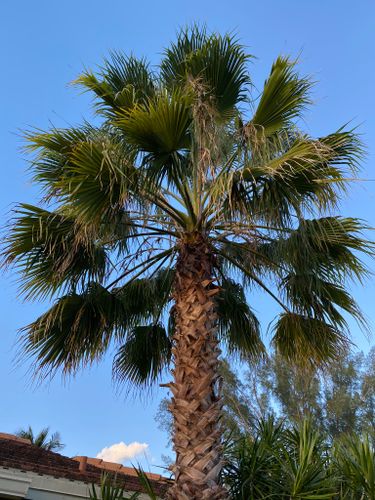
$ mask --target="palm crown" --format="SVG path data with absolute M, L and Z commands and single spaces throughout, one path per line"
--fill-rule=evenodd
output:
M 348 185 L 346 179 L 356 175 L 363 150 L 355 131 L 341 129 L 317 140 L 302 132 L 296 124 L 310 100 L 311 81 L 296 74 L 295 63 L 282 56 L 275 61 L 259 99 L 250 100 L 249 56 L 232 36 L 209 35 L 203 28 L 184 30 L 165 53 L 158 72 L 151 71 L 146 61 L 113 53 L 97 74 L 87 71 L 75 83 L 93 93 L 101 125 L 27 133 L 28 147 L 36 152 L 32 167 L 35 181 L 44 188 L 43 208 L 24 204 L 18 207 L 6 242 L 5 261 L 15 264 L 21 275 L 21 291 L 29 298 L 59 296 L 48 311 L 23 330 L 24 347 L 44 374 L 61 369 L 69 373 L 100 358 L 112 342 L 119 347 L 114 359 L 114 374 L 137 385 L 156 381 L 172 360 L 176 363 L 178 336 L 182 331 L 178 302 L 182 284 L 176 277 L 190 267 L 185 250 L 196 247 L 195 263 L 201 253 L 210 255 L 200 274 L 206 300 L 213 300 L 215 312 L 210 325 L 230 352 L 254 359 L 266 351 L 260 336 L 259 321 L 247 301 L 246 291 L 264 290 L 280 307 L 280 315 L 275 319 L 273 341 L 276 349 L 290 360 L 325 363 L 348 343 L 346 313 L 363 322 L 362 313 L 345 287 L 348 279 L 361 280 L 367 272 L 357 252 L 371 253 L 371 245 L 362 237 L 363 224 L 360 220 L 332 215 Z
M 21 438 L 30 440 L 31 444 L 43 449 L 50 451 L 58 451 L 64 448 L 66 446 L 61 443 L 61 438 L 59 432 L 52 433 L 49 437 L 50 428 L 48 427 L 44 428 L 36 435 L 30 425 L 27 429 L 21 429 L 16 432 L 16 436 Z

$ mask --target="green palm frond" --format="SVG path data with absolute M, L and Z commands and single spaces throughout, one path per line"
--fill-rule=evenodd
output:
M 360 220 L 354 218 L 334 217 L 324 217 L 317 219 L 307 219 L 300 222 L 298 228 L 289 232 L 287 237 L 280 239 L 273 249 L 275 253 L 274 258 L 279 256 L 298 272 L 305 271 L 312 271 L 329 280 L 344 282 L 345 278 L 354 278 L 361 281 L 367 276 L 368 270 L 360 258 L 360 254 L 371 255 L 373 251 L 373 243 L 365 239 L 363 233 L 365 226 Z
M 191 100 L 190 96 L 176 91 L 170 94 L 165 92 L 157 94 L 153 99 L 148 100 L 145 104 L 136 106 L 131 111 L 119 111 L 115 123 L 124 133 L 129 143 L 136 145 L 140 151 L 157 156 L 167 157 L 171 154 L 189 146 L 189 127 L 191 123 L 190 104 Z
M 119 214 L 124 214 L 123 208 L 134 191 L 137 181 L 137 175 L 133 165 L 131 148 L 126 149 L 117 145 L 112 141 L 99 138 L 95 141 L 89 141 L 78 144 L 68 159 L 64 174 L 57 186 L 71 208 L 81 218 L 91 222 L 98 221 L 98 225 L 102 221 L 108 224 Z
M 266 81 L 254 115 L 248 127 L 254 127 L 261 136 L 268 137 L 276 132 L 293 125 L 293 120 L 301 116 L 307 105 L 311 103 L 310 94 L 312 83 L 309 78 L 301 78 L 295 71 L 296 63 L 285 57 L 278 57 L 272 67 L 270 75 Z
M 147 62 L 143 59 L 138 59 L 133 56 L 127 57 L 119 52 L 112 52 L 109 59 L 106 59 L 102 68 L 97 77 L 92 71 L 86 71 L 76 79 L 74 83 L 93 93 L 99 98 L 98 109 L 105 114 L 113 115 L 113 109 L 130 109 L 138 103 L 144 102 L 155 93 L 155 86 Z
M 223 36 L 209 35 L 205 28 L 194 27 L 184 30 L 179 36 L 176 43 L 172 44 L 170 48 L 165 51 L 165 57 L 161 64 L 161 77 L 166 86 L 171 89 L 185 87 L 198 82 L 202 84 L 206 91 L 207 98 L 213 101 L 218 112 L 224 116 L 233 113 L 235 106 L 246 97 L 247 87 L 250 81 L 246 68 L 246 64 L 250 56 L 245 53 L 243 48 L 234 37 L 229 35 Z
M 337 308 L 338 307 L 357 319 L 360 324 L 365 322 L 363 316 L 357 304 L 347 291 L 341 286 L 323 279 L 313 272 L 301 274 L 292 273 L 285 277 L 281 285 L 293 310 L 312 318 L 317 318 L 327 321 L 341 329 L 348 327 L 345 319 Z
M 141 319 L 146 321 L 153 319 L 157 322 L 162 316 L 171 298 L 173 281 L 175 272 L 173 268 L 162 268 L 149 277 L 132 280 L 124 285 L 113 290 L 125 309 L 133 314 L 137 315 L 138 320 Z
M 292 216 L 300 216 L 307 211 L 316 212 L 336 207 L 341 194 L 347 189 L 348 179 L 354 176 L 363 155 L 363 147 L 357 136 L 351 131 L 340 130 L 335 133 L 316 140 L 300 135 L 291 137 L 276 151 L 269 151 L 269 145 L 260 146 L 247 162 L 245 167 L 218 178 L 211 188 L 215 197 L 224 199 L 233 212 L 238 210 L 244 214 L 253 213 L 271 224 L 290 225 Z
M 49 440 L 47 444 L 47 449 L 51 451 L 57 451 L 62 449 L 66 446 L 65 445 L 61 443 L 61 437 L 59 432 L 55 432 L 53 433 L 52 433 Z
M 47 427 L 43 428 L 39 433 L 35 434 L 31 426 L 26 429 L 21 429 L 15 433 L 16 436 L 24 439 L 28 439 L 31 443 L 33 445 L 46 450 L 51 451 L 58 451 L 64 448 L 65 446 L 61 441 L 61 437 L 59 432 L 52 433 L 48 440 L 50 429 L 51 428 Z
M 274 335 L 272 341 L 277 352 L 290 362 L 300 364 L 312 364 L 321 365 L 335 359 L 339 353 L 348 348 L 349 341 L 345 334 L 335 326 L 315 317 L 313 318 L 293 312 L 283 312 L 274 324 Z
M 120 382 L 129 382 L 135 386 L 150 385 L 160 379 L 161 375 L 169 365 L 171 358 L 171 352 L 172 344 L 171 340 L 163 326 L 159 324 L 153 324 L 145 326 L 139 326 L 135 327 L 126 340 L 125 344 L 121 346 L 114 358 L 113 369 L 114 378 Z
M 92 280 L 102 281 L 106 273 L 108 263 L 106 252 L 75 219 L 58 212 L 53 212 L 30 205 L 22 204 L 15 211 L 16 216 L 12 223 L 12 230 L 6 240 L 3 255 L 5 264 L 14 264 L 22 275 L 20 292 L 28 298 L 43 297 L 49 296 L 61 288 L 74 288 Z
M 35 358 L 41 370 L 41 375 L 45 371 L 53 375 L 61 369 L 64 373 L 74 372 L 80 367 L 94 362 L 100 359 L 112 341 L 121 345 L 125 342 L 116 358 L 115 371 L 119 379 L 132 376 L 127 372 L 126 363 L 133 363 L 137 361 L 136 350 L 144 346 L 143 353 L 146 357 L 137 359 L 140 363 L 139 368 L 145 376 L 144 383 L 149 382 L 148 373 L 151 379 L 159 374 L 158 369 L 162 370 L 166 365 L 168 359 L 165 349 L 161 360 L 151 359 L 147 361 L 147 356 L 156 355 L 163 339 L 158 342 L 160 332 L 165 330 L 158 324 L 169 301 L 174 272 L 168 269 L 161 269 L 152 277 L 135 280 L 131 280 L 127 284 L 109 291 L 100 284 L 92 282 L 87 285 L 81 294 L 71 293 L 58 299 L 54 305 L 43 315 L 23 330 L 22 343 L 24 350 L 31 356 Z M 155 321 L 150 327 L 138 327 L 145 321 Z M 169 337 L 164 340 L 170 352 L 171 347 Z
M 62 129 L 55 129 L 51 132 L 28 134 L 27 139 L 30 148 L 37 151 L 37 155 L 33 163 L 32 168 L 36 180 L 46 186 L 47 197 L 57 199 L 68 205 L 79 217 L 91 222 L 99 224 L 103 219 L 108 223 L 113 221 L 116 216 L 124 212 L 123 208 L 127 201 L 137 190 L 138 179 L 134 163 L 135 157 L 134 148 L 124 144 L 122 140 L 116 135 L 107 130 L 95 130 L 87 128 L 70 131 Z
M 116 296 L 97 283 L 90 283 L 82 294 L 72 293 L 62 297 L 44 314 L 35 321 L 23 329 L 23 333 L 21 339 L 24 351 L 35 359 L 41 374 L 55 374 L 60 368 L 65 373 L 76 372 L 79 367 L 91 364 L 100 358 L 105 352 L 115 332 L 122 336 L 127 327 L 128 322 L 135 321 L 124 309 L 121 302 Z
M 41 184 L 48 198 L 57 194 L 57 190 L 56 185 L 63 176 L 67 159 L 74 149 L 76 145 L 86 140 L 93 133 L 93 129 L 90 126 L 77 128 L 61 129 L 54 128 L 49 131 L 35 130 L 29 131 L 25 134 L 26 144 L 26 149 L 37 154 L 31 165 L 35 181 Z
M 265 348 L 261 340 L 259 321 L 248 305 L 243 287 L 231 280 L 224 280 L 217 298 L 217 310 L 222 341 L 227 347 L 229 352 L 236 353 L 246 359 L 256 360 L 265 353 Z

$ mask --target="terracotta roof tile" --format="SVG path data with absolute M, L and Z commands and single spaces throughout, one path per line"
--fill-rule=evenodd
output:
M 19 439 L 15 440 L 12 436 L 0 434 L 0 466 L 5 467 L 13 468 L 25 471 L 29 471 L 58 478 L 63 478 L 80 481 L 88 483 L 99 483 L 104 470 L 111 472 L 116 476 L 116 483 L 120 484 L 125 487 L 127 491 L 143 491 L 134 469 L 109 462 L 104 462 L 100 459 L 88 458 L 84 471 L 79 469 L 81 457 L 70 458 L 50 451 L 44 450 Z M 156 474 L 147 473 L 151 483 L 155 491 L 158 495 L 163 496 L 168 488 L 170 481 L 163 477 Z
M 92 458 L 84 456 L 76 456 L 71 459 L 80 462 L 85 461 L 85 463 L 93 465 L 107 471 L 113 471 L 137 477 L 137 473 L 135 469 L 130 467 L 127 467 L 117 463 L 105 461 L 101 459 L 96 458 Z M 152 479 L 158 481 L 162 481 L 166 479 L 159 474 L 147 472 L 146 474 L 149 479 Z

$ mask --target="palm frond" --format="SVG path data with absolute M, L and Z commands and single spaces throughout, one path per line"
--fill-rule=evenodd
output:
M 193 82 L 200 82 L 206 90 L 206 98 L 211 100 L 219 113 L 224 116 L 232 114 L 236 105 L 246 97 L 247 86 L 250 82 L 246 66 L 250 56 L 245 53 L 243 48 L 233 36 L 209 35 L 205 28 L 194 26 L 185 30 L 180 33 L 176 42 L 165 51 L 165 56 L 161 64 L 161 77 L 168 89 L 185 88 Z
M 26 149 L 36 154 L 31 166 L 35 181 L 41 184 L 45 191 L 48 198 L 57 194 L 55 184 L 60 180 L 63 175 L 67 159 L 74 149 L 76 145 L 86 140 L 92 135 L 93 129 L 89 126 L 84 126 L 86 127 L 62 129 L 53 128 L 49 131 L 35 130 L 29 131 L 25 134 L 26 144 Z
M 82 294 L 72 293 L 62 297 L 44 314 L 35 321 L 23 329 L 21 339 L 22 347 L 25 353 L 34 359 L 37 370 L 42 375 L 53 375 L 60 369 L 65 373 L 74 373 L 82 366 L 89 365 L 102 357 L 115 333 L 126 331 L 127 323 L 131 319 L 116 296 L 97 283 L 90 283 Z
M 111 138 L 105 136 L 101 137 L 98 133 L 96 140 L 85 141 L 77 144 L 69 157 L 62 176 L 56 187 L 77 216 L 85 221 L 99 225 L 102 221 L 108 225 L 118 216 L 124 215 L 124 208 L 127 202 L 136 190 L 137 182 L 137 173 L 133 164 L 134 154 L 131 149 L 115 143 Z
M 137 190 L 138 180 L 137 173 L 134 163 L 136 154 L 133 148 L 125 143 L 118 135 L 104 128 L 96 129 L 87 127 L 75 130 L 55 129 L 50 132 L 41 132 L 34 134 L 28 134 L 27 138 L 30 148 L 38 153 L 32 165 L 35 180 L 43 184 L 48 199 L 54 199 L 69 205 L 81 219 L 99 224 L 103 219 L 109 224 L 123 209 L 126 202 Z
M 225 197 L 228 206 L 234 213 L 237 209 L 247 217 L 247 213 L 257 214 L 258 219 L 263 219 L 272 225 L 278 224 L 285 225 L 291 224 L 291 217 L 298 216 L 308 211 L 312 213 L 336 207 L 342 193 L 346 191 L 349 181 L 356 173 L 360 160 L 363 156 L 363 147 L 356 134 L 341 129 L 335 133 L 315 140 L 306 136 L 298 135 L 290 138 L 275 151 L 270 151 L 267 145 L 259 147 L 249 160 L 247 166 L 238 170 L 230 171 L 224 176 L 216 181 L 212 188 L 214 196 L 219 199 Z
M 274 334 L 272 341 L 277 352 L 290 362 L 300 364 L 306 364 L 323 365 L 335 359 L 339 353 L 348 348 L 349 341 L 345 335 L 333 325 L 326 322 L 320 319 L 310 317 L 292 312 L 285 312 L 280 315 L 273 328 Z
M 174 268 L 161 268 L 151 276 L 143 278 L 135 279 L 131 278 L 129 282 L 122 286 L 112 289 L 127 312 L 136 315 L 137 320 L 147 321 L 153 318 L 157 323 L 162 316 L 171 297 L 171 293 L 174 276 Z M 131 326 L 137 326 L 135 323 Z
M 312 318 L 317 318 L 327 321 L 338 328 L 343 329 L 347 328 L 347 324 L 339 309 L 343 310 L 356 319 L 361 324 L 365 327 L 365 322 L 362 314 L 358 306 L 351 295 L 346 291 L 344 287 L 332 282 L 326 281 L 313 272 L 301 274 L 292 273 L 285 277 L 281 285 L 293 310 Z
M 165 92 L 160 92 L 153 98 L 148 100 L 145 104 L 136 106 L 131 111 L 119 111 L 116 118 L 115 123 L 124 133 L 128 141 L 133 144 L 141 151 L 154 155 L 159 158 L 161 156 L 167 159 L 169 155 L 183 149 L 187 148 L 189 144 L 189 136 L 188 134 L 191 118 L 189 106 L 191 101 L 190 95 L 175 91 L 170 94 Z
M 61 437 L 59 432 L 54 432 L 53 435 L 52 433 L 48 442 L 48 450 L 55 451 L 62 450 L 65 446 L 61 441 Z
M 259 321 L 248 305 L 243 288 L 238 284 L 231 280 L 227 279 L 222 282 L 221 288 L 217 298 L 217 310 L 219 321 L 219 326 L 221 333 L 221 341 L 227 346 L 229 353 L 236 353 L 244 359 L 256 360 L 265 353 L 265 348 L 261 340 Z
M 106 273 L 107 265 L 107 257 L 105 249 L 97 244 L 90 234 L 73 218 L 58 212 L 52 212 L 35 206 L 22 204 L 15 211 L 16 216 L 12 222 L 12 229 L 5 241 L 3 256 L 5 264 L 12 264 L 21 274 L 21 285 L 20 290 L 27 298 L 44 297 L 51 295 L 61 288 L 74 288 L 91 280 L 102 281 Z
M 116 109 L 130 109 L 138 103 L 144 102 L 155 93 L 154 83 L 150 72 L 148 63 L 143 59 L 138 59 L 133 56 L 128 57 L 120 52 L 112 52 L 109 59 L 106 59 L 98 75 L 96 75 L 91 71 L 86 71 L 76 79 L 74 83 L 93 93 L 99 98 L 98 107 L 99 111 L 112 117 Z
M 311 103 L 310 94 L 312 83 L 310 79 L 301 77 L 295 72 L 295 67 L 296 63 L 292 61 L 287 57 L 280 57 L 273 63 L 270 75 L 266 81 L 258 104 L 253 117 L 248 127 L 255 127 L 260 137 L 268 137 L 284 128 L 290 127 L 295 119 L 300 117 L 307 105 Z
M 134 328 L 127 338 L 125 344 L 121 346 L 114 358 L 113 369 L 114 378 L 120 382 L 129 382 L 137 386 L 151 385 L 158 380 L 163 372 L 168 366 L 171 359 L 171 351 L 172 345 L 171 340 L 163 326 L 154 323 L 146 326 L 138 326 Z
M 313 272 L 328 280 L 343 282 L 346 277 L 353 278 L 361 281 L 368 275 L 368 271 L 358 254 L 362 253 L 369 256 L 373 255 L 373 243 L 364 238 L 363 231 L 367 228 L 360 220 L 348 217 L 323 217 L 318 219 L 303 220 L 295 230 L 290 231 L 288 237 L 280 239 L 274 247 L 274 259 L 278 256 L 289 264 L 297 272 Z

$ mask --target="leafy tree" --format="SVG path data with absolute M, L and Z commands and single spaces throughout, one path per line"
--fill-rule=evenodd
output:
M 274 323 L 272 343 L 279 354 L 296 363 L 329 363 L 347 343 L 346 313 L 363 322 L 362 315 L 346 287 L 347 279 L 360 280 L 367 272 L 357 252 L 369 253 L 373 249 L 363 236 L 364 223 L 354 218 L 332 215 L 347 187 L 347 179 L 356 175 L 362 155 L 362 146 L 354 131 L 342 128 L 324 137 L 314 138 L 298 129 L 298 121 L 310 101 L 311 81 L 298 75 L 293 61 L 283 56 L 276 59 L 258 100 L 250 98 L 249 55 L 235 38 L 195 27 L 182 31 L 165 52 L 158 70 L 151 71 L 146 61 L 114 53 L 96 74 L 87 70 L 75 82 L 94 95 L 101 124 L 96 126 L 85 123 L 82 127 L 29 132 L 29 149 L 35 152 L 32 164 L 34 179 L 43 189 L 43 206 L 19 205 L 6 241 L 5 262 L 15 265 L 21 276 L 21 291 L 28 299 L 58 297 L 50 309 L 23 330 L 24 351 L 33 358 L 43 376 L 60 370 L 68 374 L 100 359 L 111 344 L 117 347 L 113 368 L 118 379 L 139 386 L 156 381 L 172 363 L 173 381 L 167 384 L 172 394 L 173 440 L 176 457 L 174 468 L 175 482 L 169 498 L 223 498 L 227 494 L 217 481 L 222 467 L 220 416 L 219 342 L 244 359 L 257 358 L 266 351 L 260 337 L 259 320 L 247 302 L 246 290 L 257 293 L 263 291 L 280 306 L 280 312 Z
M 231 439 L 247 434 L 253 435 L 259 420 L 272 416 L 292 424 L 297 424 L 307 418 L 313 423 L 315 428 L 322 430 L 332 439 L 351 432 L 370 435 L 375 440 L 374 424 L 375 392 L 375 347 L 367 354 L 346 352 L 341 355 L 322 371 L 293 366 L 275 353 L 248 368 L 240 364 L 240 372 L 234 370 L 225 359 L 221 360 L 220 372 L 222 377 L 223 427 Z M 171 416 L 168 410 L 169 400 L 165 397 L 161 402 L 155 418 L 161 429 L 172 435 L 173 424 Z
M 297 370 L 287 364 L 277 356 L 273 356 L 267 366 L 268 377 L 266 381 L 267 387 L 273 395 L 273 402 L 278 406 L 281 416 L 291 422 L 297 422 L 306 417 L 311 418 L 315 425 L 323 429 L 332 438 L 351 432 L 363 433 L 364 432 L 371 433 L 372 421 L 373 389 L 369 387 L 373 381 L 371 374 L 375 370 L 373 355 L 373 350 L 366 357 L 361 353 L 354 354 L 349 352 L 341 353 L 323 372 L 315 371 Z
M 58 451 L 64 449 L 65 445 L 61 443 L 61 438 L 59 432 L 52 433 L 49 437 L 49 427 L 42 429 L 38 434 L 34 434 L 34 432 L 31 426 L 26 429 L 21 429 L 16 432 L 15 435 L 21 438 L 30 440 L 32 444 L 39 447 L 49 451 Z
M 360 413 L 361 431 L 373 436 L 375 442 L 375 347 L 373 347 L 363 362 L 363 369 L 361 378 L 360 391 L 361 411 Z
M 309 417 L 316 424 L 322 423 L 322 410 L 321 380 L 318 372 L 314 367 L 308 366 L 300 366 L 292 365 L 275 352 L 268 359 L 264 361 L 257 382 L 263 392 L 267 391 L 272 397 L 269 398 L 269 412 L 274 406 L 274 411 L 291 422 L 297 422 Z M 249 368 L 249 373 L 253 370 Z
M 349 355 L 344 358 L 335 360 L 329 370 L 329 374 L 324 384 L 325 425 L 330 435 L 334 437 L 346 433 L 353 431 L 361 432 L 361 420 L 360 416 L 362 403 L 360 393 L 360 357 Z

